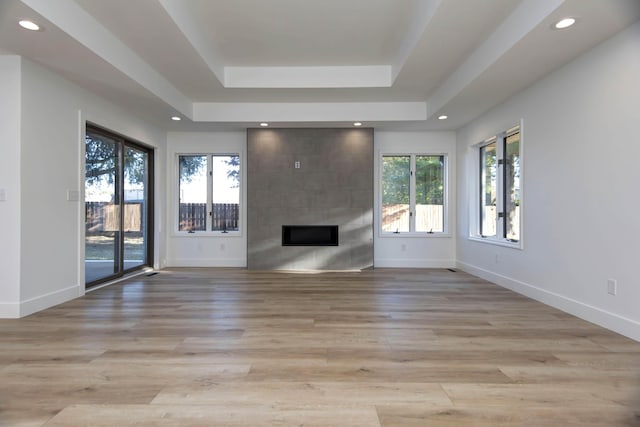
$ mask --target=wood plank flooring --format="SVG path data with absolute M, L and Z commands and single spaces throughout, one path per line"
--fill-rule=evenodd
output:
M 242 269 L 169 269 L 150 277 L 142 276 L 89 293 L 84 297 L 19 320 L 0 320 L 0 425 L 13 427 L 40 426 L 556 426 L 640 426 L 640 344 L 460 271 L 386 269 L 353 273 L 307 274 L 247 271 Z

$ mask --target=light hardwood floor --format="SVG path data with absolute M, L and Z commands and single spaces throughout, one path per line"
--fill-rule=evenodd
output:
M 640 426 L 640 344 L 611 332 L 464 273 L 445 270 L 379 270 L 356 273 L 301 274 L 222 269 L 170 269 L 150 277 L 142 276 L 92 292 L 83 297 L 20 320 L 0 320 L 0 425 L 7 426 L 379 426 Z

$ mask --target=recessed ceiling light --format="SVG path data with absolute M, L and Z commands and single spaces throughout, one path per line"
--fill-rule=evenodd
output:
M 176 121 L 181 121 L 181 117 L 177 116 L 173 116 L 172 115 L 171 120 Z
M 264 122 L 260 123 L 260 126 L 263 127 L 268 127 L 269 125 L 268 123 Z
M 22 28 L 33 31 L 37 31 L 40 30 L 40 26 L 33 22 L 34 21 L 26 20 L 20 20 L 18 23 Z
M 355 122 L 354 121 L 353 126 L 359 127 L 362 126 L 362 123 L 360 122 Z
M 439 121 L 440 120 L 444 120 L 448 119 L 448 116 L 446 115 L 442 115 L 438 116 Z
M 570 27 L 575 24 L 576 20 L 576 19 L 571 17 L 567 17 L 560 20 L 553 25 L 554 30 L 555 29 L 564 29 Z

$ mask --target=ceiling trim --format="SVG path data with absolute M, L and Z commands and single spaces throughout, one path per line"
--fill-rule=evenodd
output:
M 422 121 L 426 119 L 426 102 L 373 102 L 371 103 L 193 103 L 193 120 L 200 122 L 338 122 L 362 121 L 366 122 L 379 121 Z

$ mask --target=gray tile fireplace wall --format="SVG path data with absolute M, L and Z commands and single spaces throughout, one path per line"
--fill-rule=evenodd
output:
M 352 270 L 373 267 L 373 129 L 249 129 L 247 135 L 247 162 L 248 268 L 272 270 Z M 282 246 L 282 225 L 339 225 L 339 246 Z

